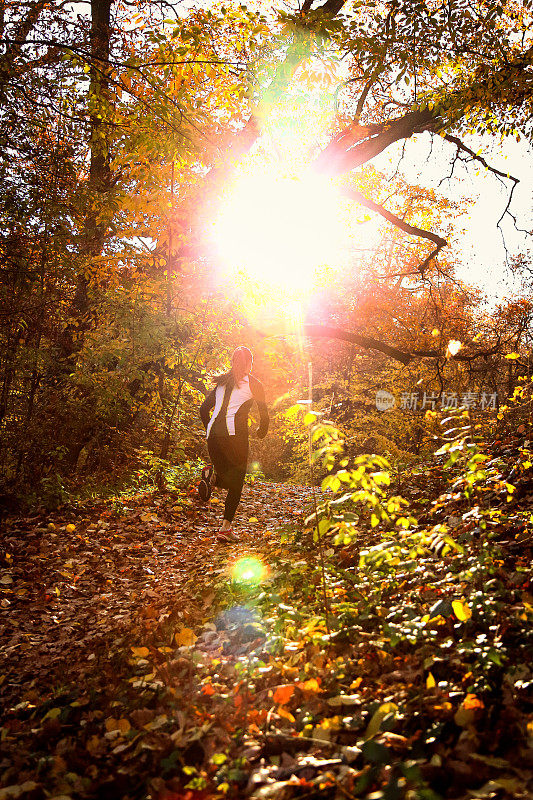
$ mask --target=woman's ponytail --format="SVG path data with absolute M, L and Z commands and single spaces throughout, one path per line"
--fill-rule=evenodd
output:
M 232 367 L 228 372 L 214 377 L 214 382 L 218 385 L 227 385 L 231 382 L 234 386 L 238 386 L 242 381 L 246 375 L 250 372 L 253 361 L 253 356 L 251 351 L 244 346 L 237 347 L 232 356 Z
M 253 358 L 251 351 L 248 348 L 241 346 L 234 351 L 232 358 L 232 372 L 235 385 L 238 386 L 246 375 L 248 374 L 252 366 Z

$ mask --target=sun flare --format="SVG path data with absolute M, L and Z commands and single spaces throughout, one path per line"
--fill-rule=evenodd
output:
M 270 172 L 239 177 L 228 193 L 214 225 L 214 239 L 220 257 L 227 270 L 258 282 L 294 295 L 300 295 L 311 289 L 321 269 L 338 267 L 341 254 L 342 228 L 340 209 L 341 200 L 333 182 L 319 176 L 294 177 Z

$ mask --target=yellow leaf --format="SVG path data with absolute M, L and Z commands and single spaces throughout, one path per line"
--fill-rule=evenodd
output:
M 381 724 L 385 718 L 390 714 L 396 714 L 398 707 L 395 703 L 388 702 L 381 705 L 374 713 L 368 724 L 365 734 L 365 738 L 371 738 L 377 734 L 381 728 Z
M 311 678 L 299 684 L 300 688 L 304 690 L 304 691 L 313 692 L 317 693 L 321 691 L 318 681 L 315 678 Z
M 342 718 L 340 715 L 336 715 L 336 716 L 323 719 L 319 724 L 320 728 L 325 730 L 332 729 L 340 729 L 342 722 Z
M 66 525 L 66 529 L 65 527 L 66 532 L 71 533 L 75 532 L 76 528 L 74 524 L 71 523 L 71 524 Z
M 505 359 L 512 360 L 516 360 L 520 357 L 519 353 L 513 352 L 508 354 L 505 357 Z
M 274 702 L 283 705 L 287 703 L 290 699 L 294 693 L 295 689 L 294 685 L 287 684 L 289 685 L 284 685 L 278 686 L 274 692 L 273 696 Z
M 176 645 L 181 646 L 192 646 L 197 641 L 197 637 L 193 630 L 189 628 L 183 628 L 179 631 L 175 633 L 175 641 Z
M 60 716 L 61 712 L 61 708 L 56 707 L 49 709 L 49 710 L 45 715 L 43 718 L 43 722 L 46 719 L 56 719 Z
M 148 648 L 144 646 L 139 646 L 141 647 L 131 647 L 134 656 L 141 658 L 145 657 L 149 655 L 149 648 Z
M 436 686 L 436 682 L 434 677 L 430 671 L 429 673 L 426 680 L 426 686 L 429 690 L 429 688 L 433 688 Z
M 215 497 L 211 497 L 210 503 L 215 504 L 221 503 L 220 502 L 219 498 Z
M 281 705 L 278 709 L 278 714 L 282 717 L 290 721 L 291 722 L 295 722 L 295 719 L 293 715 L 286 709 L 282 706 Z
M 472 612 L 470 608 L 464 601 L 460 600 L 461 601 L 452 601 L 452 607 L 455 614 L 458 620 L 462 621 L 466 621 L 471 618 Z
M 259 520 L 255 517 L 250 517 L 249 520 L 250 523 L 257 523 L 258 521 Z

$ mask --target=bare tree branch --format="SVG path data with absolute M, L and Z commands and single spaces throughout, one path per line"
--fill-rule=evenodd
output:
M 410 353 L 403 352 L 392 346 L 369 337 L 364 336 L 337 328 L 332 326 L 309 324 L 303 324 L 303 332 L 311 338 L 333 338 L 359 345 L 366 349 L 374 349 L 406 365 L 413 359 Z
M 304 323 L 303 328 L 303 333 L 311 338 L 331 338 L 355 344 L 363 348 L 380 352 L 405 365 L 418 358 L 428 358 L 440 360 L 447 358 L 446 354 L 439 350 L 433 349 L 425 349 L 413 350 L 409 352 L 401 350 L 389 344 L 373 338 L 339 328 L 335 326 Z M 477 350 L 469 353 L 462 351 L 453 356 L 449 356 L 450 360 L 470 363 L 480 358 L 486 359 L 499 353 L 502 347 L 502 343 L 499 338 L 497 342 L 491 349 Z
M 423 238 L 433 242 L 436 246 L 418 268 L 417 270 L 423 276 L 425 271 L 443 247 L 447 245 L 447 241 L 438 235 L 434 233 L 409 224 L 379 204 L 367 198 L 358 191 L 349 187 L 346 187 L 341 190 L 345 196 L 379 214 L 401 230 L 412 235 Z
M 461 141 L 458 137 L 447 133 L 442 137 L 447 141 L 453 143 L 458 149 L 468 154 L 471 158 L 471 159 L 480 163 L 489 171 L 498 176 L 513 181 L 515 186 L 520 180 L 507 173 L 505 173 L 488 164 L 484 157 L 475 152 Z

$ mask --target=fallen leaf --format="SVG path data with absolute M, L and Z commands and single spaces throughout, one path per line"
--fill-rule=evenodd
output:
M 294 693 L 295 689 L 294 685 L 288 684 L 284 685 L 278 686 L 274 692 L 273 697 L 274 702 L 281 705 L 285 705 L 290 699 Z
M 299 688 L 305 691 L 310 692 L 317 693 L 321 691 L 320 686 L 318 682 L 314 677 L 303 682 L 298 684 Z
M 458 620 L 462 621 L 466 621 L 471 618 L 472 612 L 470 608 L 463 600 L 452 601 L 452 607 L 455 614 Z
M 127 718 L 122 718 L 118 720 L 118 729 L 122 734 L 126 734 L 131 728 L 131 724 Z
M 56 719 L 60 716 L 61 712 L 61 708 L 56 707 L 49 709 L 49 710 L 45 715 L 44 714 L 43 721 L 47 719 Z
M 192 629 L 188 628 L 183 628 L 176 633 L 174 638 L 176 645 L 181 646 L 191 646 L 195 643 L 198 638 Z
M 369 739 L 376 735 L 379 731 L 381 727 L 381 724 L 385 718 L 391 713 L 395 714 L 398 710 L 398 706 L 392 702 L 388 702 L 383 704 L 375 711 L 368 724 L 365 734 L 365 738 Z
M 295 718 L 294 717 L 287 709 L 282 706 L 278 706 L 277 713 L 282 717 L 290 721 L 291 722 L 295 722 Z
M 142 646 L 138 647 L 131 647 L 134 656 L 141 658 L 143 658 L 149 655 L 149 648 L 145 646 Z
M 465 709 L 482 709 L 485 707 L 483 701 L 474 694 L 467 694 L 462 704 Z

